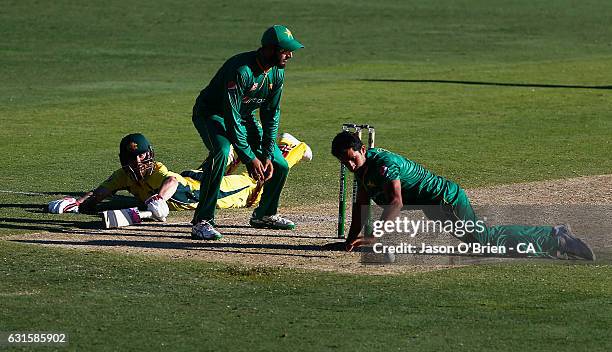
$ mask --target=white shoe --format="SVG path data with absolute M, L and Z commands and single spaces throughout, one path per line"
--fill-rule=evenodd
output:
M 313 154 L 311 149 L 306 143 L 306 150 L 302 158 L 303 161 L 311 161 L 313 157 Z
M 288 133 L 282 133 L 280 137 L 279 143 L 285 143 L 291 147 L 293 147 L 292 148 L 303 142 L 300 141 L 295 137 Z M 302 158 L 302 161 L 311 161 L 313 157 L 313 154 L 311 149 L 306 143 L 306 150 Z
M 216 230 L 214 228 L 207 220 L 203 220 L 193 225 L 191 235 L 192 239 L 197 240 L 220 240 L 223 236 Z
M 285 143 L 293 147 L 294 147 L 300 143 L 300 141 L 292 135 L 288 133 L 282 133 L 280 137 L 280 143 Z
M 257 228 L 264 228 L 282 230 L 290 230 L 295 229 L 295 224 L 291 221 L 276 214 L 271 216 L 264 216 L 260 218 L 256 218 L 253 216 L 250 220 L 250 226 Z

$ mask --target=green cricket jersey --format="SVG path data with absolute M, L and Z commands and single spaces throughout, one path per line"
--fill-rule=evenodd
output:
M 438 213 L 426 214 L 431 220 L 452 221 L 456 224 L 470 222 L 475 225 L 480 221 L 473 209 L 465 192 L 456 183 L 434 174 L 420 165 L 399 155 L 380 148 L 371 148 L 366 153 L 366 163 L 356 173 L 359 185 L 367 190 L 369 196 L 378 204 L 383 206 L 389 204 L 389 200 L 385 196 L 383 188 L 385 184 L 394 180 L 400 180 L 404 205 L 438 205 L 449 204 L 452 208 L 452 213 Z M 553 226 L 506 225 L 488 226 L 481 221 L 484 226 L 480 229 L 459 234 L 455 232 L 451 233 L 460 240 L 467 243 L 478 243 L 482 245 L 503 246 L 504 252 L 513 255 L 543 257 L 555 256 L 559 248 L 559 242 L 553 234 Z M 530 251 L 520 252 L 521 248 L 526 248 Z
M 390 204 L 384 193 L 384 185 L 393 180 L 401 180 L 403 205 L 431 205 L 444 203 L 453 204 L 457 198 L 459 186 L 453 182 L 435 174 L 413 161 L 381 148 L 372 148 L 366 151 L 366 163 L 356 173 L 359 185 L 365 188 L 369 196 L 379 205 Z
M 272 158 L 280 117 L 280 102 L 282 93 L 284 77 L 284 69 L 274 66 L 265 72 L 257 59 L 258 51 L 252 51 L 239 54 L 227 60 L 212 79 L 206 88 L 201 91 L 194 106 L 194 115 L 201 118 L 206 118 L 212 115 L 217 115 L 223 118 L 229 139 L 235 147 L 237 153 L 243 162 L 247 162 L 256 157 L 247 139 L 247 126 L 256 125 L 255 110 L 260 109 L 260 118 L 263 131 L 261 148 L 263 158 Z

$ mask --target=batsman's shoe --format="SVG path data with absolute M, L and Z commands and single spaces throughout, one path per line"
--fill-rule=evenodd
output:
M 288 133 L 282 133 L 279 140 L 279 144 L 283 145 L 287 145 L 293 147 L 294 147 L 300 143 L 300 141 L 292 135 Z
M 250 226 L 257 228 L 264 228 L 280 230 L 291 230 L 295 229 L 296 225 L 291 221 L 276 214 L 271 216 L 264 216 L 260 218 L 257 218 L 253 216 L 250 220 Z
M 191 235 L 192 239 L 197 240 L 220 240 L 223 236 L 216 230 L 214 228 L 207 220 L 203 220 L 193 225 Z
M 568 225 L 560 225 L 554 227 L 554 235 L 557 239 L 559 244 L 559 251 L 562 256 L 572 259 L 580 258 L 592 261 L 595 261 L 595 255 L 591 248 L 583 241 L 575 237 L 572 233 Z
M 291 149 L 304 142 L 299 141 L 296 137 L 288 133 L 283 133 L 280 137 L 279 142 L 279 146 L 284 155 Z M 313 157 L 312 149 L 305 143 L 304 144 L 306 148 L 302 157 L 302 161 L 311 161 Z

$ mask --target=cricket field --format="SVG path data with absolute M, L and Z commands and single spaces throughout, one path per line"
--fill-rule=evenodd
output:
M 123 1 L 5 0 L 0 10 L 0 261 L 0 349 L 108 351 L 289 351 L 490 351 L 610 351 L 612 347 L 612 80 L 612 2 L 600 0 L 318 1 Z M 98 185 L 118 167 L 118 143 L 124 135 L 140 131 L 155 145 L 156 158 L 175 171 L 197 168 L 207 153 L 190 119 L 194 99 L 226 59 L 240 52 L 258 49 L 263 30 L 275 23 L 286 25 L 306 48 L 297 51 L 286 67 L 280 132 L 289 132 L 311 146 L 315 158 L 292 169 L 281 199 L 281 213 L 299 223 L 295 232 L 256 230 L 248 227 L 249 209 L 219 210 L 218 225 L 225 238 L 212 243 L 190 240 L 191 211 L 173 212 L 166 223 L 149 222 L 116 230 L 102 230 L 100 217 L 81 214 L 48 214 L 46 203 L 64 196 L 78 196 Z M 376 145 L 399 153 L 462 185 L 478 208 L 509 212 L 512 220 L 536 224 L 569 222 L 576 233 L 592 245 L 599 259 L 592 263 L 576 260 L 470 260 L 464 257 L 430 256 L 405 264 L 363 264 L 361 254 L 321 251 L 322 244 L 335 241 L 339 164 L 330 153 L 330 141 L 346 121 L 376 126 Z M 69 342 L 46 347 L 5 341 L 10 334 L 65 333 Z M 119 193 L 112 201 L 124 200 L 128 193 Z M 437 240 L 454 244 L 451 236 Z

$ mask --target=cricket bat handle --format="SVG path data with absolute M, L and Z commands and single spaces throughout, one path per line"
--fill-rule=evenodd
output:
M 153 217 L 153 215 L 151 211 L 140 211 L 140 218 L 143 219 L 149 219 Z

